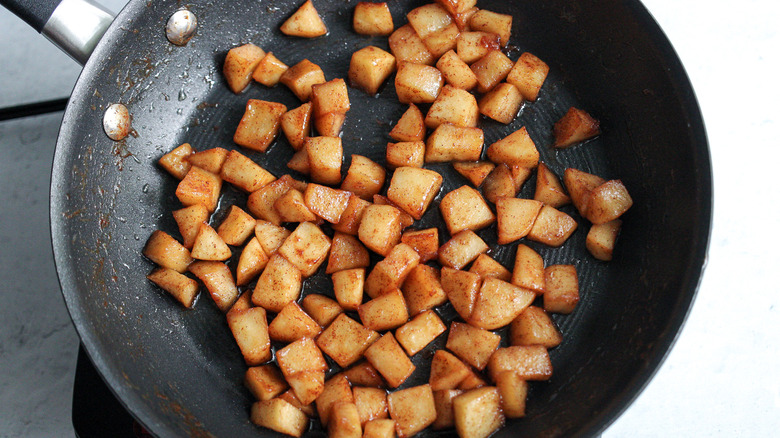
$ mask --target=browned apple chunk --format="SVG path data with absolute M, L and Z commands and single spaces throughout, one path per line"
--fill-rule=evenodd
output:
M 282 227 L 263 220 L 258 220 L 255 229 L 255 234 L 259 242 L 266 254 L 271 255 L 276 252 L 281 245 L 291 233 L 290 231 Z
M 470 28 L 474 31 L 481 31 L 491 33 L 498 35 L 501 46 L 506 47 L 509 41 L 511 34 L 512 21 L 513 17 L 511 15 L 498 13 L 484 9 L 483 8 L 470 17 L 469 24 Z
M 443 79 L 439 70 L 432 66 L 410 62 L 399 62 L 395 80 L 395 88 L 399 102 L 404 103 L 431 103 L 435 101 L 441 90 L 443 85 Z
M 292 389 L 288 389 L 276 398 L 286 401 L 309 417 L 314 417 L 316 414 L 312 403 L 304 405 L 297 397 Z
M 225 149 L 220 147 L 216 147 L 193 153 L 185 158 L 192 165 L 216 174 L 220 174 L 223 165 L 229 152 Z
M 515 182 L 512 172 L 508 166 L 502 163 L 496 166 L 484 179 L 482 183 L 482 192 L 485 198 L 492 203 L 497 204 L 498 200 L 503 197 L 514 198 L 518 192 L 518 187 Z
M 250 309 L 231 311 L 227 313 L 227 323 L 240 349 L 245 361 L 248 366 L 254 366 L 262 364 L 271 359 L 271 346 L 267 326 L 266 311 L 259 307 L 249 308 Z
M 415 315 L 421 312 L 442 304 L 447 301 L 447 296 L 440 283 L 438 270 L 431 266 L 420 264 L 415 267 L 408 275 L 402 286 L 404 297 L 411 315 Z
M 396 435 L 395 429 L 396 431 L 395 421 L 391 419 L 376 419 L 369 421 L 364 425 L 363 438 L 394 438 Z
M 304 413 L 285 400 L 275 398 L 270 400 L 260 401 L 252 404 L 250 419 L 255 424 L 275 431 L 281 433 L 295 437 L 301 437 L 309 425 L 309 419 Z
M 473 188 L 465 185 L 450 192 L 442 198 L 439 207 L 450 234 L 454 235 L 464 230 L 468 229 L 474 231 L 484 228 L 491 224 L 495 221 L 495 216 L 488 206 L 486 202 L 479 192 Z
M 320 335 L 317 339 L 317 345 L 342 368 L 346 367 L 357 361 L 371 344 L 379 338 L 379 334 L 375 331 L 367 328 L 359 323 L 343 314 L 339 314 L 336 318 Z
M 396 423 L 396 431 L 399 438 L 405 438 L 414 435 L 433 423 L 436 418 L 436 411 L 433 397 L 433 393 L 429 385 L 425 384 L 393 392 L 388 395 L 388 407 L 390 416 Z
M 456 52 L 461 59 L 468 64 L 474 63 L 491 51 L 500 49 L 499 38 L 498 34 L 478 31 L 468 31 L 460 33 L 456 45 Z
M 341 189 L 351 192 L 359 196 L 365 200 L 371 200 L 373 196 L 379 193 L 384 185 L 386 173 L 383 167 L 365 156 L 357 155 L 351 155 L 351 163 L 344 180 L 341 185 Z
M 582 217 L 586 217 L 591 194 L 594 189 L 607 181 L 602 178 L 597 176 L 574 168 L 567 168 L 564 172 L 564 183 L 571 197 L 572 202 Z
M 388 332 L 367 348 L 364 354 L 369 363 L 371 363 L 383 377 L 391 388 L 397 388 L 411 375 L 415 368 L 411 361 L 402 348 L 398 343 L 392 333 Z
M 615 245 L 622 223 L 620 219 L 617 219 L 601 224 L 592 225 L 586 237 L 586 248 L 597 260 L 608 261 L 612 260 L 613 253 Z
M 304 278 L 308 277 L 314 274 L 321 264 L 325 261 L 331 246 L 330 239 L 315 225 L 309 222 L 303 222 L 295 229 L 278 250 L 278 253 L 284 257 L 300 270 Z
M 328 436 L 332 438 L 358 438 L 362 437 L 362 430 L 359 411 L 354 403 L 339 401 L 334 404 L 331 408 L 330 416 L 330 420 L 328 424 Z
M 477 234 L 470 230 L 463 230 L 454 236 L 439 249 L 439 255 L 438 259 L 442 266 L 446 266 L 457 269 L 461 269 L 473 261 L 480 255 L 488 251 L 489 247 Z
M 172 296 L 184 306 L 190 308 L 193 306 L 195 297 L 197 296 L 199 289 L 198 282 L 172 269 L 161 267 L 147 275 L 147 279 L 153 282 Z
M 503 124 L 507 124 L 514 120 L 518 113 L 523 102 L 523 98 L 519 90 L 513 85 L 509 83 L 500 83 L 491 91 L 484 96 L 479 101 L 479 112 L 484 115 Z
M 366 328 L 378 331 L 385 331 L 399 327 L 408 321 L 408 313 L 403 295 L 398 288 L 392 291 L 376 297 L 358 307 L 357 311 L 361 321 Z M 376 363 L 372 363 L 376 368 Z
M 494 163 L 487 161 L 476 161 L 472 162 L 454 162 L 453 167 L 456 171 L 465 177 L 470 183 L 476 187 L 479 187 L 490 173 L 495 167 Z
M 402 142 L 420 141 L 424 140 L 425 134 L 425 130 L 424 119 L 422 113 L 417 106 L 411 103 L 399 120 L 389 133 L 390 137 L 397 141 Z
M 475 161 L 479 159 L 481 155 L 484 142 L 484 136 L 483 132 L 480 128 L 472 127 L 460 127 L 447 123 L 438 126 L 426 141 L 425 162 L 430 163 L 457 161 Z
M 398 28 L 389 36 L 388 41 L 389 48 L 396 59 L 397 63 L 408 62 L 430 65 L 435 61 L 433 54 L 427 48 L 422 40 L 411 25 L 407 24 Z
M 446 389 L 442 390 L 434 390 L 433 392 L 437 415 L 436 421 L 432 425 L 433 430 L 438 430 L 452 428 L 454 427 L 454 418 L 452 404 L 452 400 L 463 392 L 463 391 L 456 389 Z
M 264 250 L 256 237 L 252 237 L 242 251 L 236 269 L 236 284 L 240 286 L 246 285 L 260 274 L 267 264 L 269 257 Z
M 300 372 L 313 371 L 325 371 L 328 367 L 327 363 L 316 343 L 310 338 L 301 338 L 276 351 L 276 359 L 279 367 L 286 379 Z
M 290 302 L 282 308 L 282 309 L 269 325 L 268 329 L 271 340 L 286 342 L 293 342 L 302 338 L 315 338 L 321 331 L 321 327 L 295 302 Z
M 352 86 L 362 90 L 371 95 L 376 94 L 384 82 L 395 70 L 396 60 L 393 55 L 375 46 L 368 46 L 353 53 L 351 59 L 348 73 L 348 77 Z
M 164 169 L 177 179 L 182 180 L 190 170 L 191 164 L 186 158 L 190 156 L 195 152 L 189 143 L 184 143 L 165 154 L 158 160 L 158 164 Z
M 519 57 L 506 79 L 507 82 L 517 87 L 524 99 L 531 101 L 535 101 L 549 71 L 549 66 L 540 59 L 531 53 L 525 52 Z
M 587 214 L 586 218 L 594 224 L 603 224 L 615 220 L 627 211 L 633 205 L 633 201 L 629 194 L 627 189 L 623 183 L 619 180 L 610 180 L 592 190 L 588 203 Z
M 449 50 L 440 57 L 435 66 L 442 72 L 443 77 L 448 84 L 459 89 L 466 90 L 471 90 L 478 84 L 477 77 L 467 64 L 462 60 L 454 50 Z
M 232 254 L 230 249 L 224 241 L 213 228 L 206 223 L 201 223 L 191 251 L 191 256 L 195 259 L 199 260 L 220 261 L 228 260 Z
M 330 415 L 332 407 L 337 403 L 342 402 L 354 403 L 354 395 L 348 379 L 342 374 L 337 374 L 325 382 L 323 390 L 316 400 L 316 406 L 320 421 L 326 428 L 330 421 Z
M 412 356 L 424 348 L 438 336 L 446 331 L 446 327 L 442 321 L 435 312 L 430 309 L 419 314 L 396 330 L 395 335 L 397 340 L 401 345 L 409 356 Z
M 468 320 L 472 313 L 477 296 L 482 280 L 480 276 L 474 273 L 466 271 L 462 271 L 447 267 L 441 268 L 441 285 L 448 299 L 456 311 L 464 320 Z
M 313 107 L 315 118 L 322 116 L 329 113 L 346 113 L 350 108 L 350 103 L 346 83 L 342 78 L 337 78 L 330 81 L 319 84 L 314 84 L 312 87 L 311 100 Z
M 219 309 L 226 313 L 238 298 L 239 293 L 229 268 L 223 263 L 216 261 L 198 261 L 191 264 L 189 267 L 190 272 L 203 282 L 212 298 Z
M 573 312 L 579 300 L 579 287 L 576 269 L 575 265 L 555 265 L 545 268 L 545 280 L 544 309 L 549 312 L 567 314 Z
M 489 277 L 493 277 L 503 281 L 509 282 L 511 278 L 512 274 L 511 272 L 498 262 L 486 254 L 480 254 L 476 259 L 470 268 L 469 272 L 475 273 L 484 279 Z
M 444 123 L 449 123 L 456 126 L 465 127 L 476 127 L 479 119 L 479 108 L 476 98 L 472 94 L 465 90 L 449 85 L 444 85 L 440 92 L 431 106 L 425 118 L 425 125 L 429 128 L 434 129 Z
M 266 101 L 255 99 L 248 99 L 245 112 L 233 136 L 233 141 L 237 144 L 244 147 L 261 152 L 265 152 L 277 136 L 279 130 L 281 117 L 287 110 L 286 106 L 279 103 Z
M 353 269 L 342 270 L 332 274 L 332 278 L 334 294 L 340 306 L 346 310 L 357 311 L 361 304 L 363 299 L 363 292 L 365 280 L 365 268 L 355 268 Z
M 508 244 L 526 236 L 531 230 L 538 215 L 544 204 L 536 200 L 503 197 L 497 200 L 496 207 L 496 212 L 498 227 L 498 244 Z
M 343 150 L 341 138 L 337 137 L 327 137 L 319 136 L 317 137 L 309 137 L 304 140 L 304 148 L 307 152 L 308 157 L 310 177 L 315 182 L 330 185 L 335 185 L 341 182 L 341 169 L 343 158 Z
M 484 279 L 468 322 L 477 327 L 489 330 L 494 330 L 508 325 L 535 300 L 536 295 L 533 291 L 521 288 L 512 284 L 492 277 Z
M 401 241 L 415 249 L 415 250 L 420 256 L 420 264 L 435 259 L 438 255 L 439 241 L 437 228 L 427 228 L 429 229 L 417 230 L 408 230 L 403 233 L 401 237 Z
M 364 209 L 358 232 L 358 236 L 360 240 L 366 247 L 379 254 L 386 256 L 395 245 L 400 241 L 401 235 L 401 212 L 394 207 L 387 205 L 369 205 Z
M 393 20 L 387 3 L 383 2 L 359 2 L 355 7 L 353 15 L 353 28 L 356 33 L 363 35 L 370 35 L 374 36 L 385 35 L 390 35 L 394 30 Z
M 305 222 L 309 221 L 313 222 L 318 220 L 317 216 L 309 210 L 304 201 L 303 193 L 295 189 L 291 189 L 277 199 L 274 203 L 274 207 L 280 218 L 281 222 Z
M 387 194 L 389 200 L 416 219 L 420 219 L 423 215 L 434 198 L 438 193 L 444 178 L 438 173 L 432 170 L 413 167 L 400 167 L 395 170 L 391 179 Z
M 550 317 L 542 308 L 534 306 L 529 306 L 514 319 L 510 326 L 510 345 L 542 345 L 548 348 L 554 348 L 562 342 L 563 338 L 561 334 Z
M 246 192 L 253 192 L 277 179 L 269 172 L 249 158 L 235 150 L 233 150 L 227 153 L 219 174 L 223 180 Z
M 311 102 L 307 102 L 296 108 L 288 111 L 280 117 L 280 123 L 282 130 L 291 146 L 297 151 L 302 150 L 305 138 L 309 137 L 310 133 L 310 129 L 313 113 L 313 106 Z M 308 160 L 306 167 L 308 170 Z
M 286 390 L 288 386 L 283 376 L 277 366 L 273 364 L 268 364 L 260 366 L 250 367 L 246 370 L 244 382 L 247 387 L 258 401 L 269 400 L 277 396 Z
M 216 208 L 221 191 L 222 179 L 217 175 L 194 166 L 193 166 L 186 175 L 179 183 L 175 193 L 180 202 L 186 206 L 201 204 L 205 206 L 209 212 L 213 212 Z
M 447 340 L 446 347 L 462 360 L 480 371 L 486 367 L 491 356 L 498 348 L 501 340 L 500 336 L 489 331 L 468 324 L 453 322 L 450 327 L 449 335 Z
M 482 387 L 461 394 L 453 399 L 453 410 L 456 430 L 460 438 L 486 438 L 503 426 L 505 419 L 501 404 L 501 397 L 497 388 L 493 387 Z
M 365 292 L 369 297 L 374 298 L 397 289 L 403 282 L 407 276 L 419 263 L 420 258 L 416 251 L 411 247 L 403 243 L 398 243 L 388 254 L 386 258 L 378 262 L 371 271 L 366 281 L 365 288 Z
M 548 380 L 552 375 L 552 365 L 546 347 L 539 345 L 532 346 L 513 346 L 497 349 L 490 358 L 488 366 L 488 370 L 491 378 L 494 382 L 501 372 L 510 371 L 517 373 L 520 378 L 524 380 Z
M 532 227 L 527 236 L 529 240 L 543 243 L 550 246 L 557 247 L 561 246 L 571 235 L 577 229 L 577 223 L 572 217 L 565 213 L 552 207 L 546 205 L 541 208 Z
M 236 205 L 232 205 L 227 216 L 217 229 L 217 233 L 223 240 L 226 244 L 236 246 L 243 245 L 247 238 L 254 234 L 256 223 L 255 219 Z
M 354 387 L 353 394 L 359 415 L 360 421 L 363 425 L 371 420 L 388 418 L 387 403 L 387 392 L 383 389 L 367 387 Z
M 298 299 L 302 286 L 302 277 L 299 269 L 279 254 L 274 254 L 270 258 L 265 268 L 259 278 L 252 294 L 252 301 L 256 306 L 260 306 L 272 312 L 279 312 L 288 304 Z
M 413 167 L 420 168 L 424 166 L 425 143 L 422 141 L 404 141 L 395 143 L 388 143 L 386 149 L 386 162 L 388 167 L 393 169 L 400 167 Z
M 504 54 L 499 50 L 491 50 L 470 66 L 476 77 L 478 82 L 477 90 L 481 93 L 486 93 L 492 90 L 507 77 L 514 63 Z
M 556 208 L 570 203 L 571 199 L 566 192 L 561 182 L 555 174 L 545 164 L 540 162 L 537 168 L 537 178 L 534 199 Z
M 366 248 L 362 245 L 358 239 L 353 236 L 340 232 L 336 232 L 333 237 L 331 249 L 326 270 L 326 274 L 331 274 L 339 271 L 360 268 L 365 268 L 369 266 L 369 254 Z
M 528 390 L 528 384 L 526 380 L 521 379 L 519 375 L 512 371 L 506 371 L 499 373 L 496 377 L 496 386 L 501 396 L 501 407 L 504 413 L 507 418 L 520 418 L 525 416 L 526 401 Z
M 343 310 L 336 301 L 324 295 L 318 294 L 310 294 L 305 296 L 301 302 L 302 308 L 322 327 L 328 327 L 339 315 L 343 314 Z
M 143 255 L 155 263 L 163 267 L 182 273 L 186 271 L 188 266 L 193 262 L 190 251 L 175 239 L 168 234 L 159 230 L 155 230 L 150 236 L 143 250 Z
M 516 256 L 512 276 L 511 283 L 526 289 L 530 289 L 541 295 L 545 291 L 544 272 L 544 262 L 541 256 L 536 251 L 524 244 L 519 244 L 516 251 Z
M 326 82 L 324 73 L 320 67 L 307 59 L 304 59 L 283 73 L 279 81 L 290 89 L 301 101 L 305 102 L 309 100 L 311 93 L 312 86 L 318 84 Z
M 260 60 L 251 77 L 256 81 L 266 86 L 271 87 L 275 86 L 279 81 L 283 73 L 286 72 L 289 67 L 270 52 L 269 52 Z
M 304 371 L 296 373 L 285 377 L 292 390 L 301 403 L 306 405 L 312 403 L 322 391 L 324 386 L 325 371 L 314 370 L 312 371 Z
M 223 73 L 229 88 L 236 94 L 241 92 L 248 86 L 255 69 L 266 53 L 260 48 L 252 44 L 247 44 L 234 48 L 228 51 L 223 66 Z
M 414 9 L 407 13 L 406 16 L 411 26 L 420 38 L 424 39 L 431 34 L 447 26 L 452 22 L 452 18 L 442 6 L 438 4 L 432 3 Z
M 367 201 L 352 193 L 348 201 L 347 206 L 342 214 L 340 222 L 331 226 L 336 231 L 352 235 L 358 235 L 359 227 L 363 214 L 365 208 L 371 204 Z
M 311 0 L 308 0 L 299 7 L 297 11 L 284 22 L 280 27 L 280 31 L 286 35 L 307 38 L 312 38 L 324 35 L 328 32 L 327 28 L 318 13 Z
M 510 166 L 515 165 L 527 168 L 533 168 L 538 164 L 539 158 L 539 153 L 534 142 L 528 133 L 526 127 L 522 128 L 512 133 L 500 140 L 490 145 L 487 150 L 488 158 L 495 163 L 504 163 Z
M 553 133 L 555 138 L 554 147 L 559 148 L 565 148 L 592 138 L 600 134 L 600 130 L 599 121 L 591 116 L 586 112 L 580 109 L 570 107 L 566 114 L 558 121 L 554 124 Z
M 429 383 L 433 391 L 455 389 L 465 378 L 471 374 L 470 370 L 459 358 L 444 350 L 437 350 L 434 354 L 431 364 L 431 370 L 429 379 Z
M 437 0 L 435 1 L 445 7 L 448 12 L 453 15 L 460 14 L 472 8 L 477 4 L 476 0 Z
M 385 388 L 386 386 L 382 378 L 374 367 L 366 361 L 362 361 L 352 366 L 343 372 L 343 373 L 352 385 L 377 388 Z
M 329 187 L 311 183 L 308 184 L 304 193 L 304 201 L 307 207 L 315 214 L 331 223 L 338 223 L 341 219 L 342 214 L 346 210 L 350 197 L 350 193 L 342 190 L 333 189 Z

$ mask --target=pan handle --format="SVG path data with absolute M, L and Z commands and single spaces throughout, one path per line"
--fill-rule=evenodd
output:
M 61 49 L 81 64 L 85 64 L 98 42 L 114 19 L 114 14 L 102 6 L 95 3 L 90 0 L 0 0 L 2 5 L 21 18 Z

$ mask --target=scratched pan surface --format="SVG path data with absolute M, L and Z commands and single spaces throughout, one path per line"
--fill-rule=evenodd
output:
M 239 96 L 227 91 L 220 70 L 227 49 L 251 41 L 291 65 L 306 58 L 322 66 L 328 79 L 346 76 L 351 52 L 370 44 L 387 48 L 387 38 L 357 36 L 349 29 L 353 1 L 318 1 L 317 5 L 331 33 L 314 41 L 282 37 L 277 27 L 296 8 L 298 1 L 187 2 L 200 21 L 197 33 L 186 47 L 175 47 L 166 41 L 163 29 L 168 16 L 184 4 L 173 1 L 133 2 L 120 14 L 84 70 L 67 109 L 57 147 L 52 183 L 51 213 L 53 246 L 64 297 L 85 347 L 111 389 L 147 428 L 159 436 L 255 436 L 271 434 L 247 421 L 251 397 L 241 383 L 245 367 L 221 313 L 203 291 L 193 310 L 185 310 L 144 278 L 154 266 L 140 254 L 151 231 L 161 229 L 179 236 L 170 212 L 180 206 L 174 195 L 176 181 L 154 165 L 159 156 L 186 141 L 199 150 L 213 147 L 236 148 L 231 139 L 248 98 L 274 100 L 295 108 L 299 103 L 285 87 L 270 89 L 255 84 Z M 597 262 L 584 251 L 588 225 L 569 208 L 563 209 L 578 218 L 580 228 L 563 247 L 554 249 L 531 243 L 549 263 L 574 263 L 578 268 L 582 299 L 574 314 L 554 317 L 566 340 L 551 353 L 555 371 L 551 381 L 531 385 L 527 419 L 509 421 L 497 436 L 587 436 L 599 433 L 626 408 L 654 373 L 673 342 L 691 305 L 704 263 L 711 219 L 711 189 L 709 155 L 700 114 L 687 77 L 666 38 L 638 1 L 574 1 L 554 0 L 539 2 L 480 1 L 480 7 L 515 16 L 509 54 L 515 60 L 523 50 L 535 53 L 552 68 L 538 101 L 525 106 L 517 119 L 507 126 L 483 120 L 487 145 L 524 125 L 538 146 L 543 161 L 560 176 L 566 167 L 575 167 L 609 178 L 622 178 L 636 202 L 626 216 L 613 263 Z M 375 98 L 350 88 L 351 107 L 343 132 L 346 170 L 351 153 L 363 154 L 383 164 L 388 131 L 405 109 L 395 100 L 392 79 Z M 604 134 L 591 142 L 560 152 L 550 149 L 552 124 L 573 104 L 600 118 Z M 133 117 L 134 135 L 119 143 L 110 142 L 101 129 L 102 110 L 115 101 L 127 105 Z M 265 155 L 242 151 L 278 176 L 288 172 L 285 166 L 293 151 L 282 138 Z M 419 368 L 405 386 L 426 382 L 432 349 L 444 347 L 446 333 L 413 359 Z M 498 248 L 494 226 L 479 233 L 491 246 L 492 255 L 511 269 L 515 245 Z M 247 196 L 225 188 L 222 203 L 211 222 L 219 224 L 229 203 L 243 204 Z M 430 166 L 446 176 L 442 194 L 466 182 L 447 165 Z M 304 293 L 333 293 L 321 271 L 305 283 Z M 423 3 L 407 0 L 389 3 L 397 26 L 405 22 L 404 12 Z M 417 226 L 437 226 L 447 238 L 437 206 L 440 196 Z M 534 176 L 525 185 L 520 196 L 533 196 Z M 438 309 L 443 316 L 454 314 L 447 304 Z M 324 434 L 314 425 L 311 434 Z

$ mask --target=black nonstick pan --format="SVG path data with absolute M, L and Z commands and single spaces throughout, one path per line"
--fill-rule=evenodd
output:
M 306 57 L 322 67 L 328 79 L 346 77 L 351 53 L 369 44 L 387 49 L 387 38 L 358 36 L 350 29 L 354 1 L 314 0 L 330 32 L 312 41 L 283 36 L 277 28 L 299 6 L 299 0 L 237 1 L 133 1 L 117 16 L 85 65 L 66 110 L 55 154 L 51 192 L 52 243 L 63 294 L 85 349 L 111 389 L 134 416 L 156 436 L 272 436 L 249 422 L 250 393 L 243 386 L 244 363 L 221 313 L 204 292 L 192 310 L 186 310 L 144 278 L 154 266 L 140 254 L 148 237 L 156 228 L 178 235 L 171 211 L 181 206 L 174 194 L 177 182 L 156 165 L 157 158 L 185 141 L 199 150 L 217 146 L 234 150 L 232 136 L 249 98 L 279 101 L 292 108 L 300 104 L 287 88 L 254 85 L 238 96 L 225 86 L 220 67 L 229 48 L 251 41 L 291 66 Z M 547 62 L 552 70 L 537 102 L 526 104 L 517 119 L 507 126 L 482 120 L 486 145 L 525 125 L 547 165 L 559 175 L 569 166 L 625 182 L 635 203 L 627 212 L 613 262 L 598 262 L 586 252 L 584 241 L 589 225 L 572 210 L 566 210 L 579 220 L 579 229 L 561 249 L 530 243 L 550 263 L 576 264 L 581 288 L 581 300 L 574 314 L 554 317 L 566 340 L 550 352 L 555 370 L 551 381 L 531 385 L 526 418 L 510 421 L 496 436 L 593 436 L 601 432 L 629 405 L 653 375 L 671 347 L 689 311 L 705 262 L 711 223 L 711 169 L 704 127 L 691 85 L 672 47 L 639 1 L 597 0 L 502 1 L 480 0 L 478 7 L 515 16 L 508 53 L 513 60 L 528 50 Z M 391 79 L 375 97 L 350 88 L 351 107 L 343 132 L 346 171 L 351 154 L 363 154 L 383 164 L 388 131 L 402 113 Z M 561 152 L 552 149 L 552 125 L 571 106 L 582 108 L 601 120 L 602 136 Z M 190 10 L 199 20 L 195 35 L 184 47 L 171 44 L 165 36 L 167 18 L 180 9 Z M 119 142 L 109 139 L 103 131 L 103 112 L 113 103 L 125 104 L 132 117 L 132 134 Z M 241 150 L 277 176 L 290 172 L 285 165 L 293 151 L 281 138 L 264 154 Z M 511 269 L 516 244 L 498 248 L 495 227 L 481 231 L 495 258 Z M 446 333 L 414 358 L 419 368 L 405 386 L 420 384 L 429 378 L 424 364 L 433 349 L 443 347 Z M 219 224 L 229 203 L 244 203 L 246 195 L 225 187 L 222 202 L 211 223 Z M 323 271 L 306 281 L 303 293 L 333 294 Z M 424 2 L 403 0 L 389 3 L 396 26 L 405 23 L 405 12 Z M 447 165 L 434 166 L 445 178 L 442 194 L 467 182 Z M 438 226 L 447 237 L 436 201 L 417 226 Z M 523 187 L 520 197 L 533 196 L 534 176 Z M 325 434 L 314 424 L 312 435 Z

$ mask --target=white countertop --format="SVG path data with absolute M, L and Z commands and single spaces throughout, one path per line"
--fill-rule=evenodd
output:
M 780 288 L 774 275 L 780 264 L 772 254 L 780 248 L 780 191 L 775 187 L 780 127 L 780 60 L 779 3 L 769 0 L 727 2 L 723 0 L 643 1 L 672 42 L 691 79 L 703 113 L 709 137 L 715 180 L 714 224 L 707 268 L 691 313 L 678 340 L 659 372 L 632 406 L 603 435 L 609 437 L 695 436 L 700 437 L 774 436 L 780 426 Z M 54 283 L 35 288 L 48 290 L 5 290 L 9 304 L 0 307 L 0 409 L 0 437 L 71 436 L 70 407 L 73 375 L 78 341 Z M 68 95 L 80 68 L 5 10 L 0 10 L 0 107 Z M 47 251 L 48 227 L 45 205 L 31 206 L 29 212 L 46 216 L 32 225 L 38 232 L 27 232 L 37 247 Z M 0 239 L 0 265 L 18 257 L 17 249 L 8 247 L 22 243 L 7 232 Z M 26 219 L 21 213 L 0 218 L 0 229 L 15 229 Z M 0 280 L 19 274 L 16 266 L 0 266 Z M 0 183 L 13 184 L 8 176 L 9 166 L 0 165 Z M 36 316 L 37 305 L 53 305 L 57 308 Z M 0 124 L 0 137 L 11 134 L 25 136 Z M 112 9 L 119 10 L 123 0 L 103 2 Z M 35 276 L 37 271 L 26 266 L 20 273 Z M 31 173 L 47 174 L 46 169 L 32 169 Z M 34 186 L 46 191 L 46 180 Z M 29 133 L 27 140 L 34 142 L 38 137 Z M 34 130 L 38 122 L 32 121 L 27 129 Z M 43 126 L 57 126 L 54 119 Z M 53 264 L 42 269 L 53 270 Z

